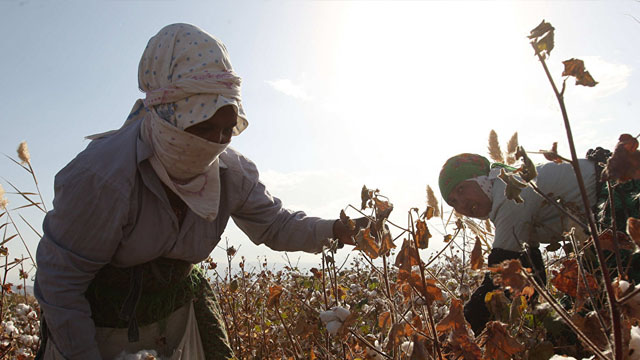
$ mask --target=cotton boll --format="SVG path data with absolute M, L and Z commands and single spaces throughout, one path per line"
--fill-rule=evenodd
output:
M 405 341 L 399 346 L 401 347 L 401 351 L 405 353 L 406 354 L 411 355 L 413 351 L 413 349 L 414 343 L 411 341 Z
M 19 338 L 19 342 L 23 344 L 24 345 L 29 346 L 33 344 L 33 337 L 30 335 L 21 335 Z
M 622 293 L 625 293 L 628 289 L 630 285 L 629 282 L 628 282 L 624 280 L 620 280 L 619 282 L 618 280 L 618 286 Z
M 334 313 L 335 313 L 342 323 L 343 322 L 344 322 L 350 314 L 350 311 L 347 309 L 343 307 L 338 306 L 333 308 Z
M 342 324 L 339 320 L 335 320 L 327 323 L 326 326 L 327 330 L 332 336 L 336 334 L 340 328 L 341 328 Z
M 27 318 L 31 320 L 36 320 L 38 318 L 38 314 L 34 311 L 33 310 L 27 314 Z
M 24 316 L 32 310 L 28 305 L 21 303 L 20 303 L 15 306 L 15 311 L 14 309 L 15 314 L 16 314 L 22 317 Z
M 158 356 L 156 351 L 154 350 L 142 350 L 134 354 L 129 354 L 124 351 L 119 354 L 114 360 L 161 360 Z
M 636 326 L 632 326 L 630 334 L 629 351 L 629 360 L 640 360 L 640 327 Z
M 449 278 L 446 282 L 445 284 L 448 289 L 453 291 L 454 290 L 458 287 L 458 281 L 457 281 L 454 279 Z
M 18 336 L 19 336 L 19 331 L 14 325 L 13 321 L 5 321 L 7 322 L 3 322 L 3 325 L 4 333 L 8 334 L 10 337 L 14 338 Z
M 460 285 L 459 289 L 458 290 L 460 295 L 466 298 L 470 297 L 471 293 L 470 287 L 467 285 Z
M 572 357 L 561 355 L 554 355 L 548 360 L 577 360 L 577 359 Z
M 325 324 L 327 324 L 332 321 L 336 321 L 339 320 L 339 319 L 336 313 L 332 310 L 328 310 L 320 313 L 320 316 L 319 314 L 321 321 Z

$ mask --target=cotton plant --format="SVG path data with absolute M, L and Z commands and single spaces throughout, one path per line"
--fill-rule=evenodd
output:
M 0 349 L 12 349 L 12 356 L 7 358 L 16 359 L 29 359 L 33 357 L 38 348 L 40 343 L 38 318 L 37 312 L 29 305 L 22 303 L 18 303 L 10 306 L 9 311 L 5 314 L 5 318 L 0 324 Z

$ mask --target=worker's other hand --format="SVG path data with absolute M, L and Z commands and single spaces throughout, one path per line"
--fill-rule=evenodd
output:
M 333 227 L 334 238 L 337 238 L 341 244 L 356 245 L 355 241 L 353 237 L 362 229 L 368 227 L 370 221 L 367 217 L 362 217 L 353 220 L 355 224 L 355 228 L 352 230 L 347 227 L 341 220 L 335 220 Z

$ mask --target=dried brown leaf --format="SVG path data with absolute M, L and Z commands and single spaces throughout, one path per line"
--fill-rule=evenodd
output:
M 283 287 L 276 285 L 269 287 L 269 296 L 267 302 L 267 306 L 270 307 L 274 307 L 278 305 L 280 296 L 281 296 L 283 291 Z
M 482 333 L 481 338 L 485 345 L 485 359 L 490 360 L 510 360 L 517 354 L 525 350 L 525 347 L 512 337 L 507 330 L 507 325 L 497 321 L 491 321 L 486 324 L 485 331 Z
M 396 248 L 396 246 L 393 242 L 393 240 L 391 234 L 388 230 L 384 230 L 382 234 L 382 238 L 380 247 L 379 254 L 382 255 L 388 256 L 391 250 L 391 249 Z
M 448 314 L 441 320 L 440 320 L 436 326 L 436 331 L 442 333 L 450 330 L 456 332 L 460 331 L 467 332 L 467 329 L 471 327 L 466 320 L 464 316 L 462 301 L 453 297 Z
M 406 282 L 426 301 L 429 306 L 435 301 L 442 301 L 443 299 L 441 290 L 436 286 L 436 279 L 425 279 L 425 283 L 422 282 L 422 278 L 419 273 L 413 272 L 409 272 L 401 269 L 398 274 L 398 282 Z
M 367 227 L 368 228 L 361 229 L 355 237 L 356 245 L 354 250 L 359 250 L 361 251 L 371 258 L 374 259 L 378 257 L 380 253 L 380 248 L 376 242 L 375 238 L 371 234 L 371 228 Z
M 562 76 L 574 76 L 576 79 L 576 85 L 581 85 L 585 86 L 592 87 L 598 84 L 589 73 L 589 72 L 585 70 L 584 62 L 579 59 L 573 58 L 562 62 L 565 67 L 563 71 Z
M 378 326 L 383 330 L 390 327 L 391 325 L 391 316 L 390 311 L 386 311 L 381 314 L 378 318 Z
M 426 222 L 422 220 L 418 220 L 416 223 L 416 239 L 417 245 L 419 249 L 426 249 L 429 244 L 429 240 L 432 236 L 429 231 Z
M 561 157 L 559 155 L 557 151 L 557 147 L 558 143 L 556 142 L 555 141 L 552 145 L 551 150 L 540 150 L 545 158 L 550 161 L 557 163 L 562 163 L 563 161 Z
M 475 270 L 482 269 L 484 265 L 484 261 L 482 251 L 480 238 L 476 236 L 476 240 L 474 246 L 474 247 L 471 253 L 471 260 L 470 258 L 471 269 Z
M 374 195 L 373 191 L 368 189 L 364 184 L 361 191 L 361 210 L 363 210 L 370 206 L 370 201 Z
M 588 292 L 585 286 L 585 282 L 579 271 L 579 267 L 576 259 L 568 259 L 563 262 L 560 271 L 554 272 L 554 276 L 551 282 L 557 289 L 572 297 L 576 298 L 576 310 L 582 308 L 588 296 Z M 585 273 L 586 282 L 589 287 L 589 291 L 596 294 L 599 288 L 598 284 L 594 276 L 589 273 Z
M 515 293 L 515 295 L 519 295 L 526 287 L 528 283 L 526 277 L 522 273 L 523 269 L 519 260 L 515 259 L 516 260 L 507 260 L 496 266 L 489 267 L 489 270 L 494 273 L 494 283 L 502 285 L 502 286 L 511 288 Z
M 523 163 L 517 171 L 520 175 L 520 176 L 525 182 L 529 182 L 537 177 L 537 170 L 534 163 L 531 160 L 522 146 L 518 146 L 516 153 L 516 158 L 521 159 Z
M 395 266 L 401 269 L 405 270 L 410 271 L 412 266 L 419 265 L 420 262 L 417 250 L 412 246 L 412 242 L 406 239 L 405 239 L 402 246 L 400 251 L 396 257 Z
M 516 178 L 512 175 L 505 172 L 504 169 L 500 169 L 500 174 L 497 176 L 506 184 L 505 191 L 505 195 L 507 199 L 515 201 L 517 203 L 523 203 L 524 201 L 520 195 L 522 189 L 526 187 L 527 185 Z
M 397 323 L 392 326 L 388 336 L 389 341 L 387 345 L 387 350 L 390 350 L 399 345 L 403 342 L 404 337 L 412 336 L 413 330 L 408 323 L 403 322 L 401 323 Z
M 548 32 L 550 31 L 554 31 L 554 29 L 552 25 L 544 20 L 542 20 L 542 21 L 536 28 L 532 29 L 529 36 L 527 37 L 530 39 L 534 39 L 540 37 L 544 35 Z
M 598 235 L 598 239 L 603 250 L 616 251 L 616 244 L 614 243 L 613 232 L 611 229 L 608 229 Z M 616 238 L 617 248 L 626 250 L 635 251 L 636 249 L 636 245 L 631 239 L 628 235 L 621 231 L 617 231 Z M 629 226 L 627 226 L 627 232 L 630 232 Z M 629 220 L 634 218 L 629 218 L 626 223 L 629 224 Z

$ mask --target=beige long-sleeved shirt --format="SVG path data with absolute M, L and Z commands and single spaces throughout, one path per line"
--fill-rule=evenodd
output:
M 127 127 L 108 137 L 91 142 L 87 148 L 58 173 L 55 179 L 54 209 L 46 215 L 43 226 L 44 233 L 37 250 L 36 259 L 38 266 L 35 282 L 35 295 L 40 304 L 54 343 L 63 355 L 70 359 L 100 359 L 95 337 L 95 328 L 84 293 L 98 270 L 108 263 L 118 267 L 128 267 L 147 262 L 160 257 L 179 259 L 197 263 L 207 258 L 220 239 L 230 217 L 255 244 L 265 244 L 274 250 L 319 252 L 326 240 L 331 237 L 334 220 L 328 220 L 307 216 L 302 212 L 293 212 L 283 208 L 281 201 L 270 195 L 260 180 L 255 164 L 230 147 L 221 156 L 221 199 L 218 217 L 211 223 L 189 211 L 180 227 L 169 203 L 160 181 L 147 160 L 152 154 L 151 148 L 139 139 L 139 123 Z
M 569 218 L 529 187 L 523 189 L 521 195 L 525 203 L 517 203 L 506 198 L 504 194 L 505 184 L 501 179 L 493 179 L 492 196 L 492 209 L 489 216 L 495 227 L 495 234 L 493 247 L 513 251 L 522 251 L 522 245 L 528 243 L 535 246 L 540 243 L 548 243 L 559 240 L 564 232 L 568 231 L 575 226 Z M 584 213 L 584 207 L 574 170 L 570 164 L 547 163 L 537 167 L 538 176 L 534 179 L 539 189 L 553 199 L 559 198 L 566 204 Z M 585 159 L 579 160 L 580 168 L 591 206 L 595 205 L 596 197 L 596 181 L 594 163 Z

